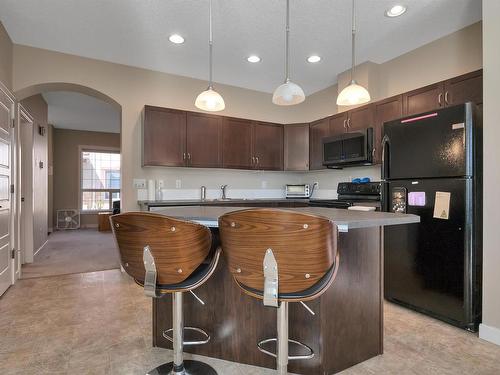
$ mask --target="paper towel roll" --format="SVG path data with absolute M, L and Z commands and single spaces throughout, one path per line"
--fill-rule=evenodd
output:
M 148 180 L 148 200 L 150 201 L 154 201 L 155 199 L 155 181 L 153 180 Z

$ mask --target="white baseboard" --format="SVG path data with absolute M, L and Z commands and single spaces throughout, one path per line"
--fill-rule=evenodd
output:
M 80 229 L 89 229 L 98 228 L 98 224 L 84 224 L 80 226 Z
M 48 240 L 47 240 L 34 252 L 33 256 L 36 256 L 44 247 L 48 242 Z
M 486 325 L 481 323 L 479 327 L 479 338 L 488 341 L 497 345 L 500 345 L 500 329 L 495 327 L 488 326 Z

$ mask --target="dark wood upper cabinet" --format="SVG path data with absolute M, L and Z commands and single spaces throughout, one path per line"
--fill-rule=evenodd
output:
M 483 88 L 483 83 L 482 70 L 474 72 L 445 81 L 444 90 L 445 90 L 444 97 L 446 105 L 452 105 L 464 103 L 471 101 L 479 105 L 483 103 L 483 96 L 482 92 Z
M 186 146 L 187 150 L 186 165 L 192 167 L 200 167 L 215 168 L 222 167 L 222 117 L 206 114 L 189 112 L 187 115 L 186 136 Z
M 310 170 L 327 169 L 323 165 L 323 149 L 322 142 L 323 138 L 330 135 L 330 117 L 320 120 L 316 121 L 310 124 Z
M 329 117 L 329 131 L 328 136 L 340 134 L 346 132 L 347 130 L 348 112 L 344 112 Z
M 395 120 L 403 116 L 403 102 L 402 95 L 398 95 L 378 102 L 374 104 L 375 128 L 375 134 L 374 145 L 375 151 L 373 164 L 377 164 L 381 163 L 382 152 L 381 147 L 381 143 L 383 131 L 383 123 L 390 121 Z
M 248 120 L 233 118 L 224 118 L 222 128 L 222 144 L 223 166 L 224 168 L 247 169 L 253 169 L 252 154 L 252 133 L 253 125 L 252 121 Z
M 186 112 L 182 111 L 156 107 L 146 106 L 145 109 L 143 125 L 143 156 L 142 160 L 143 166 L 185 166 L 186 117 Z
M 444 82 L 434 84 L 415 90 L 403 94 L 403 106 L 404 114 L 409 116 L 438 109 L 444 107 L 445 103 L 444 98 Z
M 254 168 L 261 170 L 283 170 L 283 126 L 279 124 L 266 123 L 260 122 L 255 122 L 253 125 L 253 135 L 252 139 Z
M 358 131 L 366 129 L 370 127 L 375 127 L 374 120 L 374 108 L 372 104 L 369 104 L 364 106 L 353 109 L 348 112 L 347 131 Z
M 289 171 L 304 171 L 309 170 L 309 124 L 290 124 L 284 126 L 284 170 Z

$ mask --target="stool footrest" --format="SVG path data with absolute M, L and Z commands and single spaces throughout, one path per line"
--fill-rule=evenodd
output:
M 301 342 L 289 338 L 287 342 L 295 344 L 307 351 L 307 353 L 302 355 L 288 356 L 288 360 L 293 360 L 310 359 L 314 357 L 314 351 L 307 345 Z M 268 343 L 273 342 L 277 343 L 277 338 L 271 338 L 260 341 L 257 345 L 259 350 L 264 353 L 277 359 L 277 354 L 270 351 L 264 348 L 264 345 Z
M 184 330 L 193 331 L 200 333 L 204 336 L 204 339 L 196 341 L 184 341 L 183 344 L 185 346 L 196 345 L 200 345 L 208 343 L 210 341 L 210 337 L 207 332 L 200 328 L 194 327 L 184 327 Z M 164 338 L 171 342 L 173 342 L 173 337 L 168 334 L 173 331 L 172 327 L 171 329 L 165 330 L 162 334 Z

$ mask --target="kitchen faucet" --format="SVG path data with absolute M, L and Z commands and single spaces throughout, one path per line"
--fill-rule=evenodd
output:
M 226 194 L 226 189 L 228 185 L 222 185 L 221 188 L 222 195 L 221 199 L 224 200 L 226 200 L 227 199 Z

